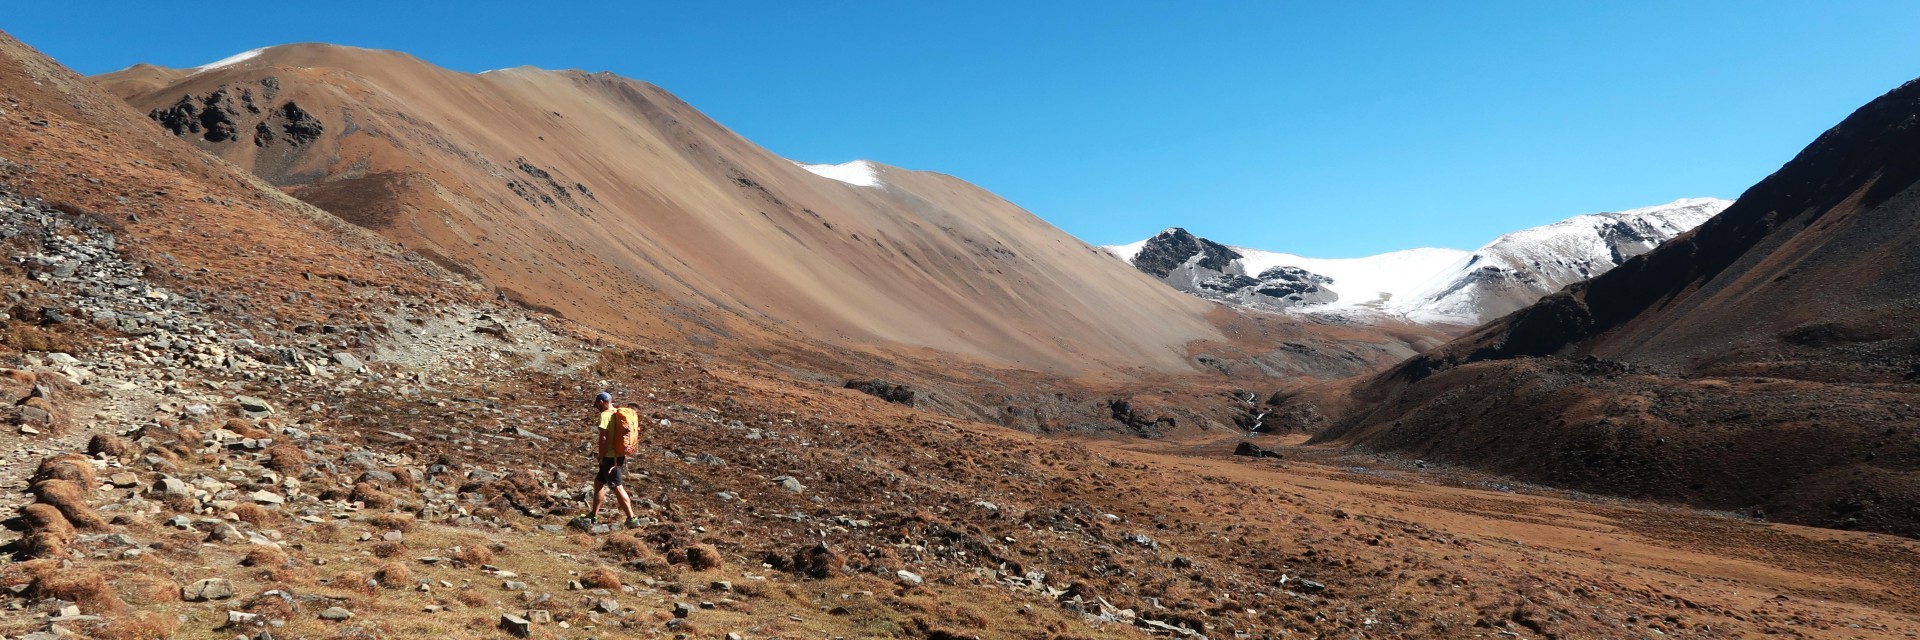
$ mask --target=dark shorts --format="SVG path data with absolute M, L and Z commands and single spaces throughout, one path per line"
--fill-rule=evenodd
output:
M 595 485 L 616 486 L 622 486 L 624 478 L 624 468 L 625 456 L 619 457 L 604 457 L 600 458 L 599 468 L 595 478 Z

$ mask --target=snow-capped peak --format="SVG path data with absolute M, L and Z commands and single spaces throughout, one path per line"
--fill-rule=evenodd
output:
M 1183 230 L 1176 227 L 1170 227 L 1153 236 L 1135 242 L 1119 245 L 1107 245 L 1100 248 L 1128 263 L 1133 263 L 1139 254 L 1153 239 L 1178 232 Z
M 1705 222 L 1733 203 L 1715 198 L 1686 198 L 1662 205 L 1609 213 L 1579 215 L 1551 224 L 1505 234 L 1473 252 L 1451 249 L 1421 248 L 1351 259 L 1324 259 L 1220 245 L 1175 228 L 1135 243 L 1103 247 L 1110 253 L 1180 289 L 1205 298 L 1252 307 L 1307 312 L 1380 313 L 1424 323 L 1475 324 L 1514 311 L 1572 283 L 1592 278 Z
M 816 175 L 852 185 L 866 187 L 878 187 L 882 185 L 877 168 L 873 163 L 865 160 L 857 160 L 840 164 L 809 164 L 793 161 L 796 165 Z

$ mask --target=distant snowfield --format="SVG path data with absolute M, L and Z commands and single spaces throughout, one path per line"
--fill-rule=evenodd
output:
M 852 185 L 866 187 L 878 187 L 882 185 L 875 164 L 865 160 L 857 160 L 841 164 L 809 164 L 789 160 L 802 168 L 816 175 Z
M 266 51 L 268 47 L 262 47 L 238 53 L 204 65 L 198 66 L 193 68 L 196 73 L 233 65 L 256 57 Z
M 1359 308 L 1386 310 L 1394 308 L 1394 302 L 1406 302 L 1436 274 L 1459 262 L 1472 253 L 1464 250 L 1443 248 L 1417 248 L 1358 258 L 1342 259 L 1319 259 L 1239 247 L 1232 247 L 1242 255 L 1247 274 L 1256 274 L 1277 266 L 1296 267 L 1334 279 L 1328 287 L 1340 294 L 1339 300 L 1314 308 L 1323 310 L 1339 310 Z

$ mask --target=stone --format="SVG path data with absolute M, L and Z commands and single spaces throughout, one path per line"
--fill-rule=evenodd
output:
M 681 602 L 676 602 L 673 606 L 672 615 L 676 618 L 688 618 L 694 610 L 693 606 L 687 603 Z
M 788 491 L 800 493 L 805 491 L 805 486 L 797 479 L 791 476 L 784 475 L 772 478 L 772 481 Z
M 542 610 L 536 609 L 523 612 L 524 617 L 530 622 L 538 624 L 550 624 L 552 621 L 551 611 L 547 610 Z
M 913 572 L 902 569 L 895 572 L 896 577 L 903 582 L 915 585 L 920 585 L 924 583 L 924 579 L 919 575 Z
M 523 428 L 515 427 L 513 431 L 515 435 L 522 438 L 534 440 L 542 442 L 546 442 L 551 441 L 549 437 L 534 433 Z
M 276 505 L 284 503 L 284 498 L 279 495 L 267 490 L 260 490 L 253 493 L 249 496 L 254 502 L 262 504 L 274 504 Z
M 268 417 L 274 415 L 274 408 L 266 400 L 256 397 L 244 395 L 239 395 L 232 398 L 249 417 L 260 418 Z
M 326 609 L 319 614 L 320 619 L 332 621 L 342 621 L 350 619 L 355 616 L 352 612 L 344 608 L 335 606 Z
M 334 362 L 348 371 L 353 372 L 358 372 L 363 370 L 367 367 L 357 358 L 348 352 L 336 352 L 331 355 Z
M 197 581 L 183 588 L 182 599 L 189 602 L 197 602 L 213 600 L 222 600 L 232 598 L 235 594 L 234 588 L 230 580 L 219 578 L 211 578 Z
M 183 481 L 177 478 L 165 477 L 155 484 L 151 492 L 164 497 L 177 496 L 190 497 L 192 493 L 190 487 Z
M 262 624 L 261 615 L 252 613 L 239 611 L 227 611 L 227 622 L 223 628 L 232 628 L 250 626 L 254 626 Z
M 526 583 L 517 581 L 505 581 L 503 584 L 503 588 L 510 591 L 523 591 L 528 588 Z
M 710 588 L 715 591 L 729 592 L 732 591 L 732 584 L 728 581 L 715 581 L 710 584 Z
M 223 522 L 215 526 L 208 539 L 209 541 L 230 542 L 237 542 L 246 540 L 246 536 L 240 532 L 238 528 L 228 523 Z
M 114 473 L 108 477 L 108 482 L 116 488 L 129 488 L 139 485 L 139 479 L 136 474 L 128 472 Z
M 1280 452 L 1263 448 L 1248 441 L 1241 441 L 1234 451 L 1234 455 L 1261 458 L 1282 459 L 1285 457 Z
M 502 613 L 499 623 L 499 628 L 510 635 L 518 637 L 529 637 L 531 633 L 531 622 L 527 619 L 507 613 Z
M 27 435 L 39 435 L 43 432 L 31 426 L 21 425 L 18 430 L 20 434 Z M 33 407 L 26 407 L 41 414 L 46 413 L 43 411 Z M 23 417 L 26 417 L 26 412 L 23 410 Z
M 620 605 L 613 599 L 602 598 L 592 600 L 589 609 L 591 611 L 605 613 L 618 613 L 621 609 Z
M 46 409 L 38 406 L 28 405 L 22 405 L 20 408 L 20 418 L 23 422 L 27 422 L 43 424 L 50 424 L 52 420 L 52 414 Z

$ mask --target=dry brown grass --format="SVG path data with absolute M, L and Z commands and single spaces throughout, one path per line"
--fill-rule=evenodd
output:
M 37 534 L 49 534 L 64 540 L 70 540 L 74 534 L 74 527 L 55 506 L 41 503 L 34 503 L 21 508 L 21 516 L 29 532 Z
M 88 504 L 87 499 L 89 492 L 86 485 L 63 479 L 47 479 L 35 483 L 31 489 L 37 501 L 53 506 L 74 526 L 82 529 L 97 530 L 106 528 L 107 524 Z
M 181 585 L 165 577 L 138 573 L 130 573 L 114 579 L 111 583 L 120 596 L 131 605 L 141 607 L 179 601 L 181 596 Z
M 296 604 L 278 595 L 268 595 L 264 591 L 248 599 L 241 605 L 240 610 L 259 615 L 268 620 L 290 620 L 297 612 Z M 279 590 L 292 592 L 281 586 Z
M 95 470 L 86 456 L 79 454 L 64 454 L 44 459 L 39 465 L 31 478 L 32 482 L 56 479 L 70 481 L 88 489 L 97 486 L 98 482 Z
M 284 475 L 289 475 L 297 473 L 305 469 L 310 460 L 304 451 L 289 443 L 273 445 L 264 452 L 270 457 L 264 466 Z
M 96 434 L 89 441 L 87 451 L 89 455 L 106 455 L 113 458 L 123 458 L 134 451 L 132 443 L 123 438 L 109 434 Z
M 391 589 L 405 588 L 414 585 L 412 571 L 402 562 L 388 562 L 380 567 L 375 574 L 376 581 L 381 585 Z
M 369 595 L 376 594 L 378 582 L 366 575 L 358 572 L 344 572 L 337 575 L 330 581 L 329 585 L 336 588 Z
M 482 543 L 477 542 L 462 547 L 451 555 L 452 559 L 471 565 L 478 565 L 491 564 L 495 559 L 494 554 Z
M 407 552 L 407 548 L 404 543 L 391 541 L 378 541 L 372 547 L 372 552 L 376 557 L 383 558 L 390 558 L 403 554 Z
M 620 589 L 621 582 L 616 571 L 609 567 L 601 566 L 588 571 L 580 579 L 581 584 L 589 588 Z
M 14 324 L 0 331 L 0 342 L 19 351 L 65 352 L 73 351 L 69 336 L 32 325 Z
M 279 520 L 279 514 L 260 505 L 251 503 L 237 505 L 231 512 L 242 521 L 257 526 L 273 524 Z
M 469 607 L 480 607 L 488 605 L 490 601 L 488 598 L 476 591 L 470 590 L 461 590 L 454 593 L 454 598 L 462 604 Z
M 341 532 L 341 528 L 336 524 L 330 521 L 318 524 L 308 529 L 309 536 L 313 541 L 323 543 L 334 543 L 339 541 Z
M 393 506 L 394 502 L 393 498 L 370 483 L 361 482 L 355 484 L 349 496 L 349 500 L 361 502 L 367 508 L 384 509 Z
M 100 640 L 172 640 L 178 626 L 178 619 L 174 616 L 156 612 L 142 612 L 113 620 L 97 631 L 94 637 Z
M 650 547 L 636 537 L 626 533 L 615 533 L 604 539 L 601 547 L 603 551 L 615 557 L 623 559 L 636 559 L 645 557 L 649 555 L 657 555 Z
M 190 513 L 197 506 L 197 502 L 189 496 L 177 494 L 171 494 L 163 497 L 160 501 L 170 512 L 177 513 Z
M 387 513 L 375 517 L 369 522 L 378 530 L 391 530 L 406 533 L 412 532 L 415 528 L 417 520 L 412 514 L 400 513 Z
M 182 459 L 180 454 L 168 448 L 160 446 L 150 446 L 142 453 L 154 455 L 166 460 L 176 468 L 180 466 Z
M 290 557 L 282 550 L 262 545 L 256 545 L 248 552 L 240 562 L 242 566 L 270 569 L 288 566 Z
M 696 571 L 716 570 L 724 566 L 724 561 L 718 550 L 711 545 L 703 544 L 696 544 L 686 548 L 686 561 L 690 568 Z
M 101 574 L 92 570 L 69 568 L 45 573 L 36 577 L 25 592 L 30 598 L 56 598 L 78 604 L 84 613 L 107 616 L 121 615 L 127 612 L 128 608 Z

